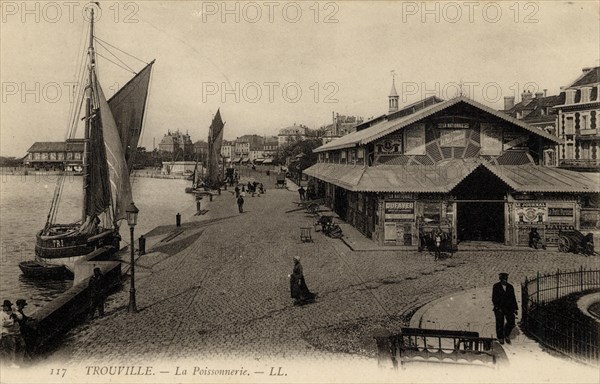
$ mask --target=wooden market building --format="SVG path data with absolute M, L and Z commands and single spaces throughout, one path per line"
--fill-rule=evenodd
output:
M 547 246 L 556 246 L 560 229 L 599 230 L 600 204 L 598 197 L 600 190 L 600 176 L 594 173 L 582 173 L 543 165 L 544 151 L 553 151 L 562 140 L 554 135 L 463 96 L 448 100 L 431 97 L 398 110 L 398 96 L 391 92 L 389 113 L 358 125 L 356 132 L 338 138 L 317 148 L 318 163 L 304 171 L 309 176 L 318 196 L 327 198 L 332 209 L 344 220 L 381 245 L 393 245 L 417 249 L 423 235 L 438 229 L 446 232 L 455 248 L 460 241 L 492 241 L 508 245 L 527 246 L 531 229 L 536 227 Z

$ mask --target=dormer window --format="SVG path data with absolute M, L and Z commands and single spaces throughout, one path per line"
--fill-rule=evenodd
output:
M 574 104 L 576 91 L 575 89 L 569 89 L 567 90 L 566 91 L 566 103 L 564 104 Z
M 590 87 L 582 87 L 581 90 L 581 103 L 586 103 L 590 102 L 591 90 L 593 89 Z

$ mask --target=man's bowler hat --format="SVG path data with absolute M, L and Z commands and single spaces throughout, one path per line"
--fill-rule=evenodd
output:
M 12 303 L 10 300 L 4 300 L 3 305 L 4 306 L 8 307 L 12 307 L 13 304 Z
M 20 299 L 16 300 L 16 305 L 19 306 L 23 306 L 23 307 L 27 305 L 28 305 L 26 300 L 24 299 Z

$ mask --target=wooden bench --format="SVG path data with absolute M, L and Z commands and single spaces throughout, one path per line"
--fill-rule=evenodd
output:
M 394 368 L 400 366 L 404 369 L 406 363 L 420 362 L 433 363 L 447 363 L 471 365 L 479 365 L 495 367 L 508 361 L 505 353 L 499 343 L 492 338 L 481 338 L 477 332 L 412 328 L 402 328 L 400 334 L 376 337 L 380 359 L 390 358 Z

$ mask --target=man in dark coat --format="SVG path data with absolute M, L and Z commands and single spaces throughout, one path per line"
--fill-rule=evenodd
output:
M 88 288 L 89 288 L 91 304 L 90 313 L 90 317 L 93 318 L 97 308 L 98 310 L 99 317 L 103 317 L 104 315 L 105 289 L 106 291 L 104 276 L 99 267 L 94 267 L 93 274 L 89 281 Z
M 21 335 L 24 343 L 23 348 L 25 357 L 29 359 L 33 357 L 35 349 L 36 337 L 37 332 L 35 322 L 33 318 L 29 316 L 24 313 L 25 307 L 28 305 L 26 299 L 17 299 L 16 302 L 16 306 L 17 308 L 15 312 L 20 328 Z
M 518 307 L 513 286 L 508 283 L 508 273 L 500 273 L 499 276 L 500 281 L 493 286 L 492 300 L 494 308 L 494 312 L 496 323 L 496 332 L 498 340 L 503 345 L 505 340 L 509 344 L 511 344 L 510 338 L 510 334 L 515 325 L 515 317 L 518 311 Z

